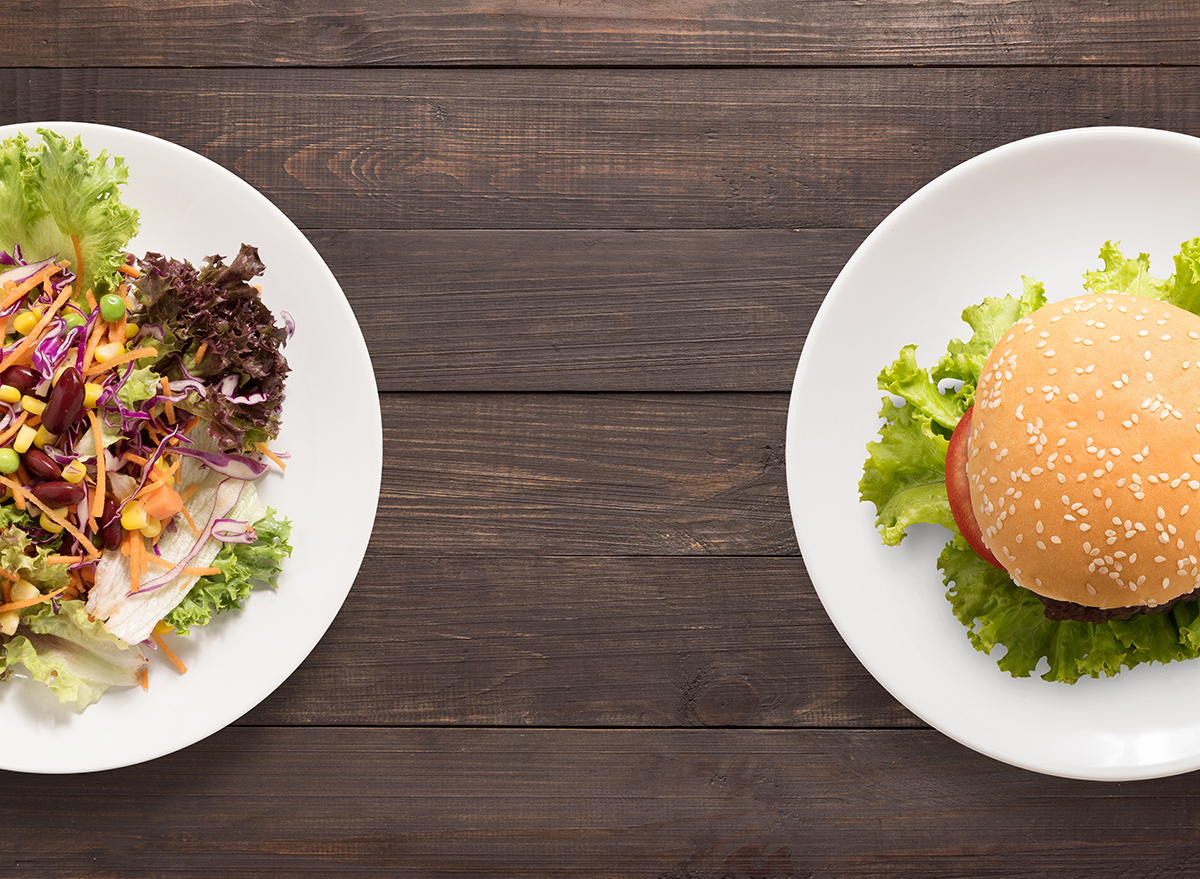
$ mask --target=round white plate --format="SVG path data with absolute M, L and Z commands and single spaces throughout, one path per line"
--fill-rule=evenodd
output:
M 787 477 L 793 520 L 805 563 L 821 601 L 846 642 L 874 677 L 911 711 L 950 737 L 986 755 L 1037 772 L 1082 779 L 1123 780 L 1157 777 L 1200 768 L 1200 661 L 1139 666 L 1110 679 L 1084 679 L 1072 686 L 1011 677 L 969 643 L 965 629 L 953 615 L 935 561 L 949 533 L 935 526 L 917 526 L 900 547 L 883 547 L 874 526 L 874 506 L 857 498 L 867 442 L 877 437 L 881 396 L 875 378 L 905 344 L 917 343 L 921 365 L 933 365 L 951 338 L 969 338 L 971 330 L 960 318 L 962 310 L 987 296 L 1020 295 L 1023 274 L 1044 282 L 1050 302 L 1081 292 L 1082 272 L 1100 267 L 1099 249 L 1106 240 L 1120 241 L 1124 254 L 1150 253 L 1152 274 L 1169 278 L 1180 243 L 1200 233 L 1200 140 L 1180 134 L 1135 128 L 1092 128 L 1043 134 L 984 153 L 934 180 L 902 204 L 873 231 L 843 269 L 820 308 L 798 363 L 787 425 Z
M 84 711 L 59 704 L 48 688 L 31 680 L 13 680 L 0 687 L 1 768 L 38 773 L 83 772 L 135 764 L 181 749 L 230 724 L 277 688 L 307 656 L 333 621 L 355 578 L 365 552 L 377 508 L 382 468 L 382 425 L 376 383 L 364 339 L 343 292 L 316 250 L 289 219 L 251 186 L 216 163 L 177 145 L 133 131 L 89 124 L 50 122 L 0 127 L 0 140 L 20 131 L 37 141 L 39 126 L 69 137 L 80 135 L 93 157 L 103 149 L 126 160 L 130 175 L 121 199 L 141 212 L 141 230 L 129 247 L 137 256 L 153 250 L 200 265 L 208 255 L 235 256 L 243 242 L 256 246 L 267 269 L 260 279 L 264 300 L 277 315 L 286 310 L 295 318 L 296 332 L 284 351 L 291 366 L 281 434 L 271 447 L 290 454 L 285 476 L 274 469 L 257 484 L 266 502 L 292 521 L 293 555 L 285 560 L 278 590 L 257 587 L 242 608 L 172 641 L 189 670 L 182 676 L 154 651 L 148 689 L 112 689 Z M 353 438 L 337 440 L 329 429 L 335 423 L 353 426 Z M 331 476 L 336 476 L 337 503 L 321 501 L 329 496 Z M 344 469 L 331 474 L 331 460 Z

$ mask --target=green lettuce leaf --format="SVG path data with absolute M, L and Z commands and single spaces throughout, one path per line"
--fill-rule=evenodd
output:
M 31 547 L 27 532 L 34 527 L 34 522 L 27 512 L 18 509 L 12 504 L 0 505 L 0 568 L 24 578 L 40 588 L 43 593 L 67 585 L 69 579 L 67 565 L 46 563 L 47 557 L 58 552 L 59 541 L 52 541 L 35 548 Z
M 128 172 L 123 160 L 104 151 L 92 159 L 79 137 L 72 140 L 40 128 L 42 143 L 34 145 L 22 134 L 9 138 L 0 147 L 0 250 L 10 250 L 17 244 L 28 261 L 52 257 L 69 262 L 72 271 L 79 273 L 72 235 L 78 240 L 83 261 L 83 276 L 76 284 L 78 290 L 92 289 L 97 297 L 114 288 L 117 268 L 129 258 L 125 246 L 139 228 L 138 212 L 120 202 L 119 188 L 127 182 Z
M 1164 281 L 1150 274 L 1150 258 L 1145 252 L 1132 259 L 1127 258 L 1119 251 L 1119 245 L 1110 241 L 1104 244 L 1099 255 L 1104 265 L 1103 269 L 1084 273 L 1084 287 L 1095 294 L 1113 291 L 1159 299 L 1200 316 L 1200 272 L 1197 267 L 1200 256 L 1200 238 L 1194 238 L 1182 243 L 1180 253 L 1174 257 L 1175 273 Z
M 283 558 L 291 554 L 292 548 L 288 541 L 292 524 L 287 520 L 279 518 L 274 510 L 268 509 L 267 514 L 253 525 L 258 538 L 250 544 L 225 544 L 210 566 L 221 569 L 221 574 L 208 575 L 197 580 L 185 598 L 164 619 L 181 635 L 188 635 L 192 626 L 206 625 L 214 615 L 238 609 L 256 583 L 276 586 Z
M 963 319 L 974 331 L 970 341 L 953 340 L 932 373 L 917 364 L 915 345 L 904 346 L 896 360 L 878 374 L 878 387 L 903 399 L 905 405 L 898 406 L 885 396 L 880 414 L 884 421 L 879 440 L 868 444 L 868 456 L 859 485 L 860 499 L 874 503 L 877 514 L 876 524 L 885 545 L 900 544 L 909 526 L 918 523 L 939 524 L 957 532 L 948 501 L 945 484 L 945 459 L 950 435 L 972 401 L 980 369 L 997 340 L 1017 321 L 1045 303 L 1043 285 L 1026 278 L 1022 297 L 986 298 L 981 304 L 964 309 Z M 959 389 L 941 392 L 941 382 L 959 383 Z
M 89 619 L 83 600 L 59 601 L 56 613 L 49 602 L 37 606 L 37 612 L 24 615 L 15 635 L 4 646 L 6 668 L 18 663 L 25 667 L 33 678 L 47 685 L 62 702 L 72 702 L 81 708 L 97 701 L 110 686 L 132 686 L 138 683 L 138 673 L 147 663 L 140 651 L 107 632 L 101 621 Z
M 1032 279 L 1023 276 L 1023 291 L 1019 298 L 1010 296 L 985 298 L 980 304 L 963 309 L 962 318 L 974 331 L 967 343 L 957 339 L 951 340 L 946 351 L 932 372 L 932 380 L 939 383 L 948 380 L 961 382 L 963 386 L 958 394 L 962 399 L 962 412 L 973 403 L 974 389 L 989 354 L 1001 337 L 1017 321 L 1046 304 L 1044 285 Z
M 945 463 L 948 437 L 935 430 L 930 416 L 912 406 L 897 407 L 885 396 L 881 413 L 885 421 L 880 440 L 868 444 L 869 455 L 859 487 L 861 499 L 875 503 L 877 514 L 876 524 L 885 545 L 898 545 L 903 539 L 908 526 L 918 523 L 939 524 L 954 530 L 954 522 L 948 499 L 945 480 Z

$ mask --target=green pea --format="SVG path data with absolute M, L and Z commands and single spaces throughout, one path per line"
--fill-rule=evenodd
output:
M 11 474 L 16 472 L 20 465 L 20 457 L 17 452 L 10 447 L 0 448 L 0 474 Z
M 64 311 L 63 318 L 64 322 L 68 328 L 80 327 L 86 325 L 86 318 L 82 313 L 72 308 Z
M 107 322 L 114 322 L 118 321 L 125 315 L 126 307 L 124 299 L 120 295 L 113 293 L 102 296 L 99 302 L 100 313 L 103 320 Z

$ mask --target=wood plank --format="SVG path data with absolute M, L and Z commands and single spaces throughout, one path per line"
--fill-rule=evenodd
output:
M 135 128 L 179 142 L 236 171 L 269 196 L 304 229 L 427 229 L 872 228 L 902 200 L 940 173 L 992 147 L 1047 130 L 1090 125 L 1148 125 L 1200 135 L 1200 68 L 1017 68 L 984 69 L 548 70 L 0 70 L 0 122 L 50 118 L 81 119 Z
M 698 230 L 685 232 L 555 231 L 317 232 L 310 236 L 350 298 L 367 341 L 379 386 L 382 391 L 790 391 L 800 350 L 824 294 L 865 234 L 858 230 Z
M 23 36 L 0 47 L 0 66 L 194 66 L 617 65 L 677 65 L 1118 64 L 1194 64 L 1200 50 L 1200 20 L 1194 3 L 1158 3 L 1152 16 L 1138 0 L 1121 0 L 1083 8 L 1066 0 L 1034 4 L 984 0 L 966 5 L 946 0 L 900 0 L 883 4 L 849 4 L 832 0 L 787 3 L 753 0 L 716 4 L 703 0 L 657 0 L 651 4 L 578 0 L 567 5 L 549 0 L 460 0 L 454 3 L 414 0 L 401 4 L 378 0 L 306 0 L 302 2 L 217 0 L 192 8 L 140 0 L 119 4 L 72 4 L 70 8 L 27 0 L 17 0 L 0 7 L 0 29 Z
M 389 394 L 382 396 L 385 458 L 374 551 L 414 556 L 469 555 L 713 556 L 718 555 L 795 555 L 798 551 L 787 504 L 783 453 L 787 395 L 660 395 Z
M 417 558 L 370 552 L 342 611 L 318 647 L 285 684 L 241 722 L 256 725 L 438 725 L 570 727 L 898 727 L 923 725 L 880 687 L 849 651 L 823 610 L 799 559 L 691 558 Z
M 1038 776 L 979 756 L 930 731 L 885 731 L 313 729 L 230 728 L 177 755 L 125 770 L 62 778 L 7 774 L 0 819 L 6 827 L 28 828 L 31 804 L 36 804 L 39 832 L 9 833 L 4 844 L 4 871 L 50 879 L 84 876 L 407 877 L 587 876 L 734 877 L 834 876 L 847 877 L 1187 877 L 1200 869 L 1195 843 L 1197 794 L 1194 776 L 1105 785 Z

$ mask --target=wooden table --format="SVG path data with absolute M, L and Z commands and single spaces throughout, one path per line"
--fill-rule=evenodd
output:
M 1012 768 L 975 754 L 922 724 L 876 684 L 839 639 L 808 581 L 789 520 L 784 463 L 785 418 L 795 365 L 814 315 L 837 272 L 875 224 L 921 185 L 967 158 L 1025 136 L 1066 127 L 1128 123 L 1200 134 L 1200 9 L 1194 3 L 769 0 L 498 0 L 351 0 L 45 3 L 11 0 L 1 10 L 0 122 L 64 119 L 126 126 L 178 142 L 233 170 L 269 196 L 306 231 L 337 275 L 363 325 L 381 392 L 386 457 L 378 519 L 365 563 L 341 614 L 310 658 L 283 687 L 234 725 L 183 752 L 123 770 L 64 777 L 0 775 L 0 876 L 543 876 L 548 877 L 1197 876 L 1200 804 L 1190 776 L 1118 785 L 1065 781 Z

